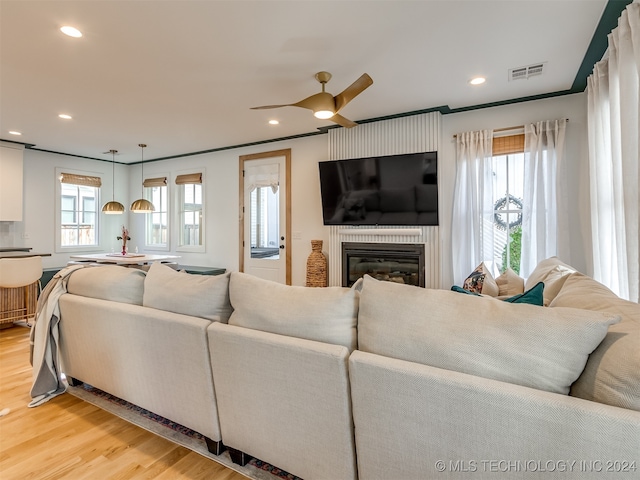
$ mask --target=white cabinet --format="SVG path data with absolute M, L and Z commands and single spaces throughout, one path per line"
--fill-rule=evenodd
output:
M 23 153 L 24 149 L 22 145 L 3 143 L 0 146 L 0 221 L 22 221 L 23 213 Z

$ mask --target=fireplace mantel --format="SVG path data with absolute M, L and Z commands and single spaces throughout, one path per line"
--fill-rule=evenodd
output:
M 347 229 L 343 228 L 338 230 L 339 234 L 344 236 L 355 235 L 384 236 L 419 236 L 422 234 L 422 230 L 418 228 L 372 228 L 368 229 L 360 228 L 349 228 Z

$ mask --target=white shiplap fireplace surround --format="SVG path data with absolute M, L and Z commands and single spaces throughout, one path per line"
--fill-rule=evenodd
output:
M 363 124 L 351 129 L 339 128 L 329 130 L 329 160 L 334 160 L 433 151 L 437 151 L 441 130 L 440 121 L 441 115 L 438 111 L 422 114 Z M 439 226 L 387 227 L 329 226 L 330 231 L 328 251 L 329 273 L 329 286 L 342 286 L 342 242 L 401 243 L 425 244 L 425 288 L 439 288 L 441 276 Z

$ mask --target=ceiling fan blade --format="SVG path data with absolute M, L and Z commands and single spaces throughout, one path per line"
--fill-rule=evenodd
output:
M 336 112 L 338 112 L 348 103 L 354 98 L 371 85 L 373 84 L 373 79 L 367 74 L 365 73 L 342 92 L 335 96 L 335 102 Z
M 351 128 L 357 126 L 358 124 L 346 118 L 339 114 L 335 114 L 334 116 L 330 118 L 330 120 L 346 128 Z
M 314 110 L 324 108 L 334 111 L 334 100 L 332 95 L 326 92 L 321 92 L 310 96 L 296 103 L 279 105 L 270 105 L 255 107 L 251 107 L 251 109 L 268 109 L 292 106 Z
M 333 97 L 330 93 L 324 92 L 320 92 L 304 99 L 292 105 L 295 106 L 305 108 L 315 111 L 315 110 L 324 109 L 334 111 L 334 101 Z
M 270 105 L 254 107 L 250 107 L 250 109 L 270 109 L 283 107 L 290 106 L 294 106 L 294 104 L 286 104 L 282 105 Z

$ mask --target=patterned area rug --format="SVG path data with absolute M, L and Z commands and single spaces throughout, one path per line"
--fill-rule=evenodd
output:
M 243 467 L 233 463 L 227 451 L 218 456 L 209 452 L 204 439 L 202 435 L 190 429 L 146 410 L 84 383 L 83 385 L 76 387 L 69 386 L 67 392 L 138 426 L 202 455 L 250 478 L 256 480 L 302 480 L 298 477 L 257 459 L 253 459 Z

